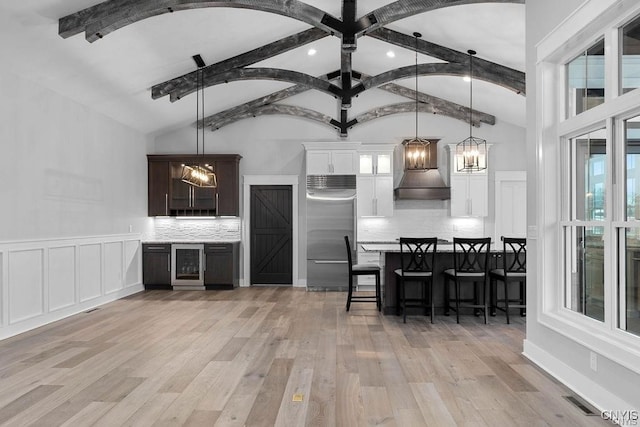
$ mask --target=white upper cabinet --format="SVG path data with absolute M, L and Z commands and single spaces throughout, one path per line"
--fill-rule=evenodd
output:
M 359 152 L 359 175 L 392 175 L 392 151 L 388 152 Z
M 389 144 L 379 144 L 375 145 L 362 145 L 358 153 L 359 163 L 357 182 L 357 191 L 358 197 L 357 208 L 358 216 L 393 216 L 393 154 L 394 146 Z
M 451 191 L 451 196 L 450 205 L 452 217 L 483 217 L 488 215 L 488 176 L 485 174 L 479 174 L 467 173 L 466 175 L 460 174 L 452 175 L 450 183 Z
M 306 165 L 307 175 L 352 175 L 357 173 L 358 167 L 358 160 L 356 148 L 361 144 L 358 143 L 305 143 L 306 155 Z
M 450 213 L 451 217 L 484 217 L 488 216 L 488 169 L 474 172 L 457 172 L 456 144 L 448 144 L 450 159 L 450 186 L 451 190 Z M 487 143 L 487 150 L 491 146 Z

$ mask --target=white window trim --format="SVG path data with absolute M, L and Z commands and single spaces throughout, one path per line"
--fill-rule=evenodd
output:
M 562 272 L 562 244 L 563 221 L 562 212 L 563 195 L 557 184 L 561 181 L 561 139 L 571 135 L 578 135 L 596 127 L 598 123 L 607 123 L 608 139 L 613 131 L 610 118 L 631 115 L 640 103 L 640 89 L 618 96 L 618 65 L 607 64 L 606 72 L 605 103 L 571 118 L 565 119 L 564 65 L 583 50 L 604 36 L 606 52 L 618 48 L 617 33 L 614 29 L 640 13 L 640 6 L 636 0 L 592 0 L 586 2 L 551 33 L 537 45 L 536 89 L 538 102 L 536 111 L 537 189 L 538 246 L 537 259 L 541 261 L 538 267 L 541 290 L 538 294 L 537 309 L 538 320 L 543 325 L 635 372 L 640 374 L 640 337 L 617 328 L 617 312 L 610 311 L 617 308 L 612 286 L 605 287 L 605 296 L 608 300 L 604 323 L 564 308 L 564 291 Z M 612 283 L 615 276 L 615 260 L 608 259 L 605 269 L 605 277 Z M 610 233 L 615 232 L 618 221 L 607 221 Z M 611 208 L 612 193 L 609 189 L 607 208 Z M 619 171 L 610 169 L 609 182 Z M 619 213 L 607 211 L 614 215 L 613 220 L 620 219 Z M 612 189 L 619 192 L 619 188 Z

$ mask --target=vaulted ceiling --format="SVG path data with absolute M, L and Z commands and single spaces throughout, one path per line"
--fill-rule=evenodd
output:
M 423 113 L 437 114 L 479 126 L 504 121 L 523 127 L 525 122 L 524 79 L 524 0 L 261 0 L 192 1 L 176 0 L 112 0 L 103 2 L 86 0 L 9 0 L 0 4 L 0 50 L 4 58 L 12 58 L 5 67 L 145 133 L 159 133 L 194 124 L 197 79 L 200 75 L 206 88 L 205 126 L 212 131 L 261 115 L 277 115 L 293 120 L 310 120 L 335 130 L 338 135 L 346 136 L 351 128 L 388 115 L 413 113 L 416 107 Z M 469 85 L 461 78 L 469 73 L 468 48 L 478 52 L 474 58 L 473 115 L 469 115 Z M 359 101 L 368 93 L 377 93 L 375 104 Z M 192 56 L 200 55 L 206 65 L 199 70 Z M 419 76 L 416 96 L 416 69 Z

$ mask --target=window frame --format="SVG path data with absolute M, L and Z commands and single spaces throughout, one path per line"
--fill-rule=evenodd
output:
M 536 82 L 538 104 L 536 108 L 536 185 L 536 214 L 538 231 L 533 237 L 538 240 L 536 255 L 539 262 L 536 268 L 540 289 L 537 293 L 536 315 L 539 323 L 635 372 L 640 374 L 640 337 L 619 328 L 619 283 L 624 280 L 617 255 L 622 249 L 620 234 L 629 224 L 620 205 L 626 188 L 622 179 L 624 163 L 620 163 L 625 156 L 622 142 L 617 139 L 623 134 L 623 118 L 637 116 L 640 109 L 640 90 L 634 89 L 624 94 L 620 94 L 621 28 L 640 14 L 640 4 L 627 3 L 624 8 L 616 8 L 612 2 L 589 1 L 541 42 L 537 45 Z M 606 243 L 605 254 L 605 313 L 603 323 L 566 308 L 564 303 L 565 291 L 564 241 L 566 226 L 605 226 Z M 607 217 L 605 221 L 573 221 L 568 213 L 569 201 L 565 194 L 570 183 L 563 161 L 567 158 L 568 140 L 606 123 L 608 167 L 606 198 Z M 602 37 L 605 43 L 605 102 L 572 117 L 567 117 L 567 91 L 566 64 Z M 556 189 L 560 182 L 562 190 Z

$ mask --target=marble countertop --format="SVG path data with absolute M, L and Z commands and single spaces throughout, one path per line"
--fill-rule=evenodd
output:
M 360 244 L 362 248 L 365 252 L 400 252 L 400 246 L 398 242 L 390 243 L 364 243 Z M 442 250 L 447 251 L 453 251 L 453 244 L 450 242 L 438 242 L 437 249 L 438 251 Z

